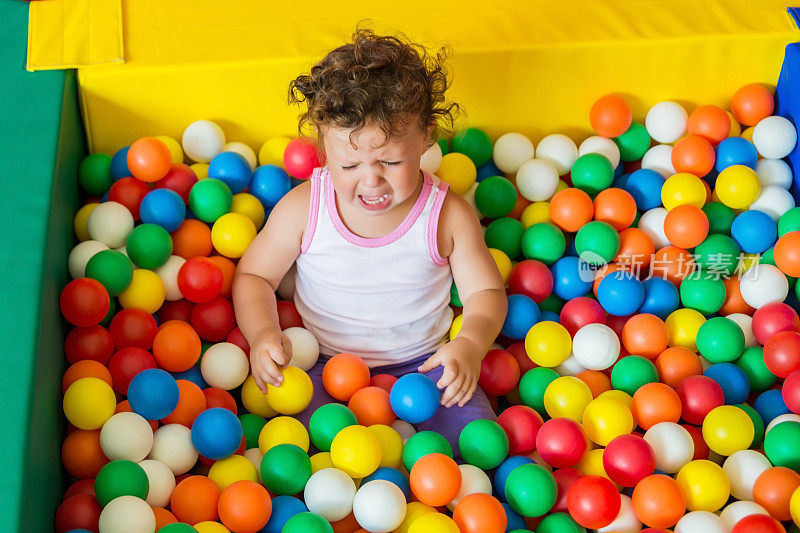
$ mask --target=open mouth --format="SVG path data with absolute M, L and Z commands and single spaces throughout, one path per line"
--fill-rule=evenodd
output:
M 391 194 L 385 194 L 380 196 L 370 196 L 358 195 L 359 200 L 361 204 L 365 209 L 372 210 L 379 210 L 384 208 L 388 206 L 390 202 L 391 198 Z

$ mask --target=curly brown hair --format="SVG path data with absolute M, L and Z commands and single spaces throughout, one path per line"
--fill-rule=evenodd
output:
M 445 93 L 450 84 L 446 67 L 447 49 L 443 47 L 431 54 L 424 46 L 412 42 L 403 35 L 378 35 L 369 29 L 357 28 L 351 42 L 332 50 L 306 74 L 300 75 L 289 83 L 289 102 L 295 104 L 307 103 L 307 110 L 300 118 L 298 129 L 301 137 L 310 125 L 319 137 L 321 125 L 353 130 L 350 136 L 368 124 L 375 124 L 382 130 L 388 140 L 398 135 L 402 128 L 415 121 L 423 133 L 432 125 L 438 125 L 451 129 L 461 108 L 458 104 L 445 100 Z M 436 127 L 434 129 L 430 143 L 436 142 Z

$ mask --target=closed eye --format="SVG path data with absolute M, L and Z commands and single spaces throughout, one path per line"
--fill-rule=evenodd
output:
M 384 161 L 381 163 L 387 166 L 395 166 L 400 164 L 402 162 L 400 161 Z
M 355 164 L 354 165 L 342 166 L 342 170 L 346 171 L 350 171 L 354 169 L 359 165 Z

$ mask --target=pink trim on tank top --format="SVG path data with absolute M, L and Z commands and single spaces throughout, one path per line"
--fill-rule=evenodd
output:
M 326 206 L 332 223 L 339 234 L 350 243 L 360 247 L 375 248 L 390 244 L 404 235 L 417 219 L 423 210 L 432 187 L 432 181 L 429 175 L 423 171 L 424 180 L 422 189 L 413 207 L 402 223 L 390 233 L 384 236 L 376 238 L 366 238 L 352 233 L 344 224 L 336 208 L 335 193 L 331 180 L 327 179 L 325 183 Z
M 428 221 L 427 233 L 427 237 L 429 254 L 434 264 L 438 266 L 444 266 L 449 264 L 449 260 L 440 256 L 438 248 L 438 224 L 440 212 L 449 186 L 447 182 L 441 181 L 435 193 L 435 198 Z
M 308 249 L 312 241 L 316 229 L 319 205 L 320 178 L 322 169 L 319 167 L 314 169 L 311 179 L 311 201 L 309 209 L 309 215 L 305 233 L 301 243 L 301 253 L 305 253 Z

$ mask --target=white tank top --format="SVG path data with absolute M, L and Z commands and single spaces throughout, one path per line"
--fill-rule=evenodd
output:
M 327 168 L 316 168 L 311 179 L 311 199 L 308 223 L 297 260 L 294 301 L 306 327 L 319 341 L 320 353 L 329 356 L 345 352 L 358 354 L 372 367 L 404 362 L 433 352 L 443 345 L 454 314 L 449 305 L 452 274 L 448 260 L 439 256 L 437 244 L 438 217 L 449 185 L 423 170 L 424 180 L 420 195 L 404 221 L 390 234 L 377 238 L 365 238 L 354 234 L 344 225 L 336 208 L 335 194 Z

